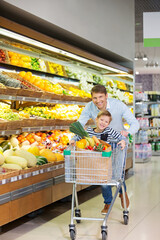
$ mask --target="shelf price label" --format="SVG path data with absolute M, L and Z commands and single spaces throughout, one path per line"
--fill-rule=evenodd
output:
M 32 176 L 35 176 L 39 174 L 39 170 L 35 171 L 33 171 L 32 174 Z
M 16 176 L 12 177 L 11 178 L 11 182 L 14 182 L 18 180 L 18 177 Z

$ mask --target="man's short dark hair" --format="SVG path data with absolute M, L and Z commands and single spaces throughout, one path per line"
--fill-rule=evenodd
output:
M 104 93 L 106 95 L 107 94 L 107 90 L 106 90 L 105 86 L 98 84 L 94 86 L 91 90 L 91 95 L 93 95 L 93 93 Z

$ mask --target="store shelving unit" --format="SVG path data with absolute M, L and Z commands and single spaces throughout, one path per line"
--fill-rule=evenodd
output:
M 0 209 L 3 213 L 0 217 L 0 226 L 1 226 L 24 215 L 34 211 L 71 194 L 72 190 L 72 186 L 67 185 L 64 181 L 64 162 L 60 162 L 55 164 L 51 164 L 43 168 L 27 170 L 22 173 L 15 172 L 6 178 L 0 179 Z M 1 48 L 7 51 L 13 51 L 17 53 L 24 54 L 34 57 L 43 59 L 45 61 L 50 61 L 67 66 L 71 66 L 76 69 L 86 70 L 95 74 L 99 74 L 103 76 L 104 73 L 108 73 L 121 72 L 120 76 L 116 77 L 116 80 L 127 83 L 128 85 L 133 86 L 133 75 L 125 73 L 126 79 L 124 79 L 124 75 L 121 79 L 123 71 L 92 60 L 77 56 L 77 60 L 75 60 L 73 55 L 69 51 L 67 56 L 62 49 L 55 53 L 50 50 L 41 49 L 39 45 L 35 46 L 31 46 L 34 40 L 30 38 L 30 45 L 34 51 L 30 51 L 23 49 L 4 43 L 1 44 Z M 52 97 L 42 97 L 43 95 L 39 97 L 29 96 L 23 96 L 19 94 L 7 94 L 7 90 L 5 94 L 0 92 L 0 100 L 6 100 L 11 101 L 13 106 L 20 103 L 39 103 L 56 105 L 54 104 L 67 104 L 85 106 L 90 99 L 79 98 L 67 96 L 63 96 L 56 99 L 56 95 L 53 94 Z M 20 126 L 20 121 L 17 129 L 15 126 L 14 128 L 15 122 L 10 123 L 11 129 L 0 129 L 0 136 L 18 135 L 24 132 L 48 131 L 49 130 L 60 129 L 64 130 L 69 128 L 71 121 L 63 120 L 42 120 L 41 118 L 39 122 L 36 118 L 35 125 L 27 125 Z M 62 76 L 42 71 L 20 67 L 21 66 L 12 65 L 9 63 L 0 63 L 0 70 L 5 70 L 13 72 L 26 71 L 32 71 L 35 75 L 43 77 L 51 81 L 59 82 L 63 81 L 77 85 L 79 83 L 79 79 Z M 129 169 L 133 167 L 133 154 L 132 147 L 128 149 L 128 157 L 126 165 L 126 169 Z M 78 186 L 76 190 L 80 191 L 88 186 Z M 17 41 L 11 37 L 6 37 L 7 40 L 12 41 Z M 42 121 L 46 121 L 46 125 L 42 125 Z M 129 104 L 131 107 L 133 104 Z M 112 75 L 110 77 L 112 80 Z
M 151 115 L 148 113 L 152 111 L 150 110 L 151 111 L 144 112 L 142 111 L 141 113 L 139 112 L 136 113 L 136 117 L 141 117 L 147 119 L 148 119 L 149 122 L 152 119 L 156 118 L 160 118 L 160 114 L 156 115 Z M 137 100 L 136 103 L 139 104 L 146 104 L 148 109 L 149 107 L 150 106 L 156 104 L 160 104 L 160 101 L 158 100 L 154 101 L 144 100 L 146 101 L 142 100 Z M 146 131 L 151 130 L 158 130 L 160 133 L 160 126 L 158 125 L 156 126 L 149 126 L 145 127 L 145 126 L 140 128 L 140 130 Z M 159 139 L 160 141 L 160 137 L 158 133 L 158 136 L 148 137 L 147 142 L 148 143 L 156 143 Z M 144 160 L 143 156 L 140 160 L 140 158 L 136 158 L 136 162 L 145 162 L 150 160 L 150 158 L 145 158 Z M 160 155 L 160 151 L 158 150 L 154 151 L 152 146 L 152 156 L 158 156 Z M 137 142 L 136 144 L 143 144 L 141 141 L 141 143 Z M 146 142 L 147 141 L 143 142 L 146 143 Z

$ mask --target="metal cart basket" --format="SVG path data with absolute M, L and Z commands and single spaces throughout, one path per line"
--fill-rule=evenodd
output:
M 123 184 L 124 178 L 124 172 L 126 155 L 127 147 L 121 151 L 121 147 L 115 142 L 112 142 L 111 145 L 112 150 L 108 152 L 100 152 L 85 150 L 81 149 L 75 150 L 75 148 L 71 146 L 66 150 L 64 151 L 65 161 L 65 183 L 73 183 L 72 201 L 71 210 L 71 224 L 69 225 L 70 237 L 73 240 L 76 238 L 76 230 L 74 220 L 79 223 L 83 220 L 94 220 L 103 221 L 101 228 L 102 240 L 107 240 L 107 220 L 113 205 L 120 189 L 122 187 L 123 198 L 124 200 L 124 210 L 123 212 L 124 224 L 128 224 L 128 213 L 126 206 L 126 202 L 124 188 Z M 89 185 L 107 185 L 114 186 L 117 188 L 107 214 L 106 214 L 104 218 L 87 218 L 81 217 L 81 213 L 78 204 L 78 200 L 76 188 L 76 184 Z M 75 207 L 75 212 L 73 211 Z

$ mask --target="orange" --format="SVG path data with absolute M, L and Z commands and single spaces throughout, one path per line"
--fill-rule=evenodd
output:
M 16 54 L 15 54 L 11 56 L 11 60 L 18 60 L 19 58 L 20 57 Z
M 39 87 L 44 90 L 45 88 L 45 81 L 42 80 L 40 86 Z
M 22 79 L 25 75 L 27 73 L 25 71 L 21 71 L 19 74 L 20 77 L 21 75 Z
M 35 76 L 31 76 L 30 78 L 30 82 L 34 84 L 34 82 L 36 78 Z
M 41 88 L 41 80 L 39 80 L 35 79 L 34 84 L 36 86 L 40 88 Z
M 32 78 L 28 75 L 26 75 L 25 74 L 24 79 L 30 82 L 30 78 Z
M 43 137 L 46 137 L 46 134 L 44 133 L 43 132 L 41 136 Z
M 34 143 L 35 142 L 34 138 L 32 138 L 28 141 L 31 143 Z
M 44 87 L 45 92 L 46 91 L 50 91 L 50 84 L 46 83 Z
M 13 65 L 17 65 L 18 64 L 18 60 L 12 60 L 9 62 Z
M 27 72 L 26 75 L 31 76 L 32 76 L 32 72 Z

